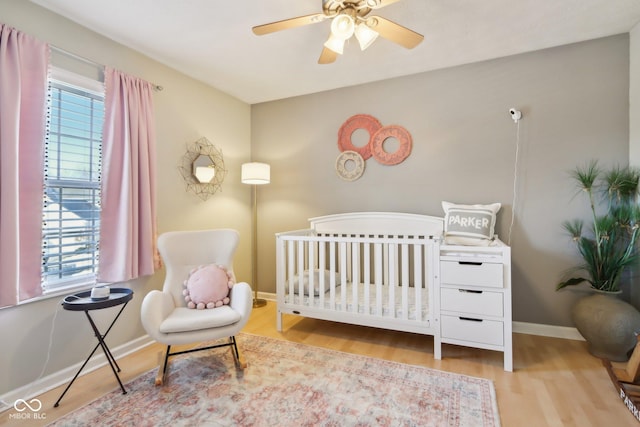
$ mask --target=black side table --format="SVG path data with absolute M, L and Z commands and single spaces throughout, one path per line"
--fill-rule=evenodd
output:
M 91 291 L 85 291 L 65 297 L 62 303 L 64 309 L 72 311 L 84 311 L 99 343 L 94 348 L 85 361 L 54 405 L 54 407 L 58 407 L 61 400 L 99 347 L 101 347 L 118 382 L 124 394 L 128 393 L 127 392 L 120 379 L 118 374 L 121 370 L 104 340 L 107 335 L 112 328 L 129 301 L 133 298 L 133 290 L 126 288 L 111 288 L 109 297 L 97 300 L 91 298 Z M 104 334 L 100 332 L 90 315 L 89 311 L 112 307 L 122 305 L 122 306 Z

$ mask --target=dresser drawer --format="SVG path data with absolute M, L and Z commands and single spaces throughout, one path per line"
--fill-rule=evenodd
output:
M 441 283 L 451 285 L 464 285 L 479 286 L 496 287 L 503 288 L 503 263 L 497 263 L 478 262 L 456 261 L 440 261 L 440 267 Z
M 500 346 L 504 345 L 504 337 L 503 322 L 488 320 L 481 320 L 463 317 L 443 315 L 441 317 L 441 334 L 443 339 L 449 338 L 474 343 L 479 343 Z
M 441 310 L 446 311 L 453 311 L 472 314 L 502 317 L 504 312 L 503 307 L 503 294 L 499 292 L 484 291 L 460 289 L 441 288 Z

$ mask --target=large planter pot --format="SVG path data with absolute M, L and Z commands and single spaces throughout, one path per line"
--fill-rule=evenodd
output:
M 635 333 L 640 333 L 640 312 L 631 305 L 619 299 L 616 295 L 598 293 L 583 298 L 576 303 L 572 310 L 572 318 L 578 330 L 588 343 L 589 352 L 596 357 L 621 362 L 627 361 L 631 352 L 635 346 L 637 341 Z

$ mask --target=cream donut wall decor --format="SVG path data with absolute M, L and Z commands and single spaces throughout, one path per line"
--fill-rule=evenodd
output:
M 355 151 L 346 150 L 339 155 L 336 161 L 336 172 L 343 180 L 350 181 L 354 181 L 361 177 L 364 172 L 365 165 L 365 161 L 362 155 Z
M 341 153 L 338 157 L 335 165 L 338 176 L 344 180 L 353 181 L 361 177 L 364 172 L 365 161 L 372 157 L 382 165 L 396 165 L 402 162 L 410 155 L 412 148 L 412 136 L 404 127 L 396 125 L 383 126 L 378 119 L 370 115 L 364 114 L 357 114 L 346 120 L 338 131 L 338 147 Z M 352 141 L 352 134 L 359 129 L 364 129 L 369 135 L 369 142 L 363 146 L 357 148 Z M 385 141 L 391 138 L 397 140 L 399 144 L 395 151 L 389 152 L 385 150 Z

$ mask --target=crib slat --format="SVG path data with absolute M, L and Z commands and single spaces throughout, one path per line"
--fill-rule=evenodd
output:
M 397 284 L 398 259 L 397 254 L 397 244 L 388 244 L 388 265 L 389 271 L 388 294 L 389 299 L 388 304 L 388 310 L 390 317 L 394 318 L 396 317 L 395 302 L 395 292 Z
M 401 285 L 402 287 L 401 296 L 402 318 L 406 320 L 409 318 L 409 252 L 409 244 L 401 244 L 401 264 L 402 262 Z
M 370 292 L 371 276 L 370 253 L 370 244 L 366 242 L 363 244 L 364 250 L 363 259 L 364 263 L 363 270 L 364 277 L 363 281 L 364 285 L 364 305 L 363 309 L 365 314 L 371 314 L 370 303 Z
M 294 258 L 294 253 L 295 255 L 294 249 L 295 241 L 291 240 L 287 242 L 287 250 L 288 266 L 287 271 L 288 269 L 287 276 L 288 280 L 289 288 L 288 298 L 290 302 L 293 302 L 294 289 L 294 280 L 293 280 L 295 272 L 294 269 L 295 265 Z
M 428 314 L 427 316 L 431 316 L 435 311 L 433 294 L 429 293 L 433 288 L 432 279 L 434 274 L 432 270 L 435 256 L 436 251 L 434 250 L 434 246 L 433 242 L 429 242 L 429 244 L 425 246 L 423 257 L 424 269 L 425 273 L 423 281 L 426 293 Z
M 360 275 L 360 257 L 359 242 L 351 242 L 351 266 L 350 270 L 351 274 L 352 292 L 352 311 L 356 314 L 359 310 L 359 297 Z
M 351 271 L 352 273 L 352 247 L 353 243 L 351 242 L 345 242 L 345 256 L 346 262 L 345 269 L 345 273 L 348 281 L 351 282 L 352 280 Z
M 388 244 L 383 244 L 383 258 L 382 262 L 383 274 L 383 284 L 388 285 L 389 283 L 389 263 Z
M 335 290 L 336 286 L 336 281 L 335 277 L 336 273 L 336 246 L 337 242 L 329 241 L 329 247 L 330 263 L 329 267 L 330 275 L 330 300 L 329 304 L 331 310 L 335 310 L 335 302 L 336 294 Z
M 423 269 L 422 260 L 422 245 L 416 244 L 414 247 L 413 259 L 414 283 L 414 288 L 415 296 L 414 301 L 415 321 L 422 321 L 422 304 L 423 282 L 423 277 L 422 273 Z
M 326 246 L 324 242 L 319 242 L 318 259 L 318 267 L 320 271 L 324 271 L 326 268 L 326 263 L 325 252 Z M 325 299 L 325 293 L 327 284 L 325 282 L 325 275 L 320 273 L 319 282 L 319 303 L 320 307 L 324 307 Z
M 315 242 L 310 242 L 308 241 L 303 243 L 305 243 L 307 247 L 307 264 L 306 269 L 308 272 L 309 277 L 308 286 L 308 290 L 309 296 L 308 301 L 308 305 L 312 307 L 314 306 L 315 292 L 316 281 L 314 252 Z
M 304 300 L 304 277 L 305 273 L 304 264 L 304 251 L 305 241 L 298 241 L 297 248 L 297 279 L 298 295 L 300 303 L 302 304 Z
M 374 277 L 375 283 L 376 289 L 375 287 L 376 310 L 375 314 L 382 317 L 382 292 L 383 270 L 382 260 L 383 256 L 383 245 L 379 243 L 374 245 L 374 264 L 375 272 Z
M 341 291 L 341 311 L 347 311 L 347 285 L 346 287 L 347 279 L 347 245 L 345 241 L 341 241 L 339 245 L 339 261 L 340 283 L 344 285 L 340 287 Z

